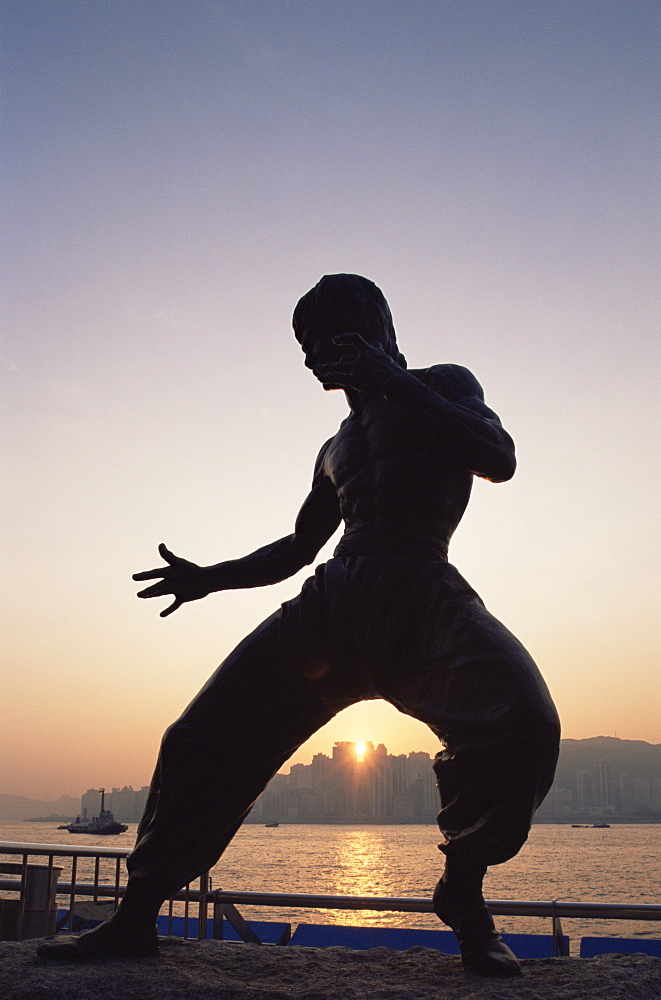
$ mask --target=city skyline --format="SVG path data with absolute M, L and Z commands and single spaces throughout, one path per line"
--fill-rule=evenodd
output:
M 595 737 L 582 740 L 561 739 L 560 756 L 555 780 L 547 799 L 540 809 L 539 818 L 552 817 L 560 818 L 582 811 L 585 816 L 609 813 L 615 815 L 661 809 L 661 745 L 608 737 Z M 354 762 L 358 771 L 366 761 L 369 770 L 370 759 L 380 755 L 414 762 L 417 779 L 428 776 L 433 783 L 433 756 L 422 750 L 409 750 L 403 753 L 390 754 L 386 746 L 369 741 L 337 741 L 328 753 L 320 752 L 312 756 L 309 761 L 296 763 L 288 762 L 274 779 L 273 789 L 282 788 L 282 779 L 295 779 L 295 787 L 301 785 L 301 778 L 316 761 L 329 762 L 339 753 L 345 763 Z M 150 786 L 144 784 L 137 787 L 112 783 L 103 789 L 110 809 L 124 820 L 138 821 Z M 101 788 L 93 786 L 77 796 L 81 806 L 75 808 L 76 813 L 86 808 L 89 816 L 98 812 Z M 399 806 L 399 816 L 405 821 L 407 806 Z M 263 813 L 257 808 L 251 821 L 260 821 Z M 76 796 L 63 794 L 58 798 L 76 802 Z M 59 801 L 51 796 L 42 803 Z M 435 792 L 431 799 L 437 804 Z M 263 802 L 270 801 L 267 793 Z
M 476 483 L 466 515 L 451 543 L 450 560 L 537 661 L 557 704 L 566 737 L 602 733 L 657 742 L 661 737 L 658 665 L 655 465 L 658 191 L 654 136 L 658 121 L 657 6 L 650 2 L 534 4 L 459 0 L 336 4 L 315 0 L 252 4 L 198 0 L 194 5 L 24 1 L 0 6 L 3 45 L 5 246 L 2 450 L 2 789 L 11 792 L 110 786 L 115 774 L 137 787 L 152 773 L 161 736 L 237 642 L 299 590 L 312 566 L 275 587 L 213 595 L 161 620 L 161 603 L 137 601 L 131 574 L 159 564 L 158 542 L 203 565 L 236 558 L 289 533 L 310 485 L 316 454 L 347 413 L 342 393 L 325 393 L 307 369 L 290 327 L 294 304 L 325 272 L 352 271 L 374 279 L 390 302 L 401 348 L 412 368 L 451 361 L 471 369 L 517 445 L 518 471 L 509 484 Z M 377 740 L 398 752 L 414 745 L 433 755 L 439 744 L 425 728 L 380 701 L 343 712 L 294 755 L 294 764 L 337 740 Z M 318 554 L 320 562 L 332 554 L 336 537 Z
M 275 776 L 255 804 L 246 822 L 381 822 L 404 823 L 433 821 L 440 806 L 432 765 L 434 758 L 424 751 L 411 750 L 405 754 L 391 754 L 383 743 L 375 745 L 372 741 L 336 741 L 329 753 L 316 753 L 308 764 L 297 763 Z M 647 754 L 637 760 L 630 755 L 642 746 L 634 741 L 617 741 L 617 745 L 599 738 L 595 741 L 565 741 L 555 781 L 536 815 L 538 821 L 573 818 L 594 819 L 622 818 L 661 819 L 661 771 L 658 746 L 646 744 Z M 138 821 L 142 813 L 149 786 L 137 789 L 127 786 L 104 791 L 107 805 L 120 821 Z M 81 796 L 81 810 L 89 816 L 97 814 L 100 789 L 90 789 Z M 575 744 L 570 749 L 580 755 L 573 763 L 562 759 L 567 754 L 568 743 Z

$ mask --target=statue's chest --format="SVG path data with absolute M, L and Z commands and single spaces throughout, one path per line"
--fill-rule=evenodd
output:
M 353 479 L 359 466 L 365 463 L 366 457 L 366 437 L 364 431 L 358 426 L 358 422 L 350 417 L 345 420 L 330 444 L 325 457 L 324 468 L 326 473 L 336 487 L 341 487 L 349 480 Z
M 374 407 L 376 412 L 370 413 L 369 418 L 353 415 L 344 421 L 328 449 L 324 463 L 325 471 L 336 487 L 340 489 L 348 484 L 378 476 L 379 470 L 392 467 L 393 459 L 406 465 L 406 455 L 415 444 L 408 421 L 402 414 L 395 412 L 385 403 L 383 409 Z

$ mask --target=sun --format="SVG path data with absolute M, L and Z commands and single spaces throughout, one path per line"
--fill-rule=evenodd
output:
M 365 742 L 358 742 L 355 746 L 356 757 L 358 762 L 363 762 L 365 756 L 366 750 L 366 746 Z

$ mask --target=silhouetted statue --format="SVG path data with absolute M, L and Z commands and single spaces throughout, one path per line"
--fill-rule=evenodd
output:
M 182 604 L 221 590 L 262 586 L 286 579 L 311 562 L 342 521 L 346 527 L 332 559 L 317 567 L 296 598 L 286 602 L 232 652 L 164 738 L 135 848 L 128 860 L 129 882 L 119 910 L 107 924 L 67 942 L 45 942 L 38 953 L 46 959 L 91 959 L 111 955 L 141 955 L 156 951 L 155 919 L 163 901 L 215 864 L 269 780 L 311 735 L 344 708 L 365 699 L 381 698 L 429 726 L 443 744 L 434 764 L 442 804 L 438 820 L 444 839 L 445 869 L 433 895 L 437 914 L 457 933 L 465 967 L 489 975 L 517 975 L 518 961 L 498 936 L 481 891 L 486 868 L 513 858 L 527 838 L 533 814 L 552 783 L 559 745 L 559 722 L 546 686 L 526 650 L 486 609 L 475 592 L 447 560 L 448 543 L 467 506 L 474 475 L 497 483 L 511 479 L 515 469 L 514 443 L 485 403 L 480 385 L 467 369 L 450 363 L 410 372 L 397 346 L 389 308 L 380 290 L 363 276 L 326 275 L 297 305 L 292 322 L 307 365 L 325 389 L 344 389 L 350 410 L 335 436 L 323 445 L 317 459 L 311 490 L 297 517 L 293 533 L 242 558 L 202 568 L 159 546 L 165 567 L 135 574 L 134 580 L 157 580 L 138 596 L 175 598 L 161 614 L 169 615 Z

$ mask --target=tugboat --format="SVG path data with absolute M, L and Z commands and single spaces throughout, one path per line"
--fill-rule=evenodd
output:
M 65 829 L 70 833 L 84 833 L 92 835 L 114 835 L 123 833 L 128 829 L 127 825 L 115 821 L 113 813 L 105 809 L 105 789 L 99 789 L 101 796 L 101 808 L 99 816 L 88 819 L 84 809 L 82 819 L 78 816 L 75 821 L 59 829 Z

